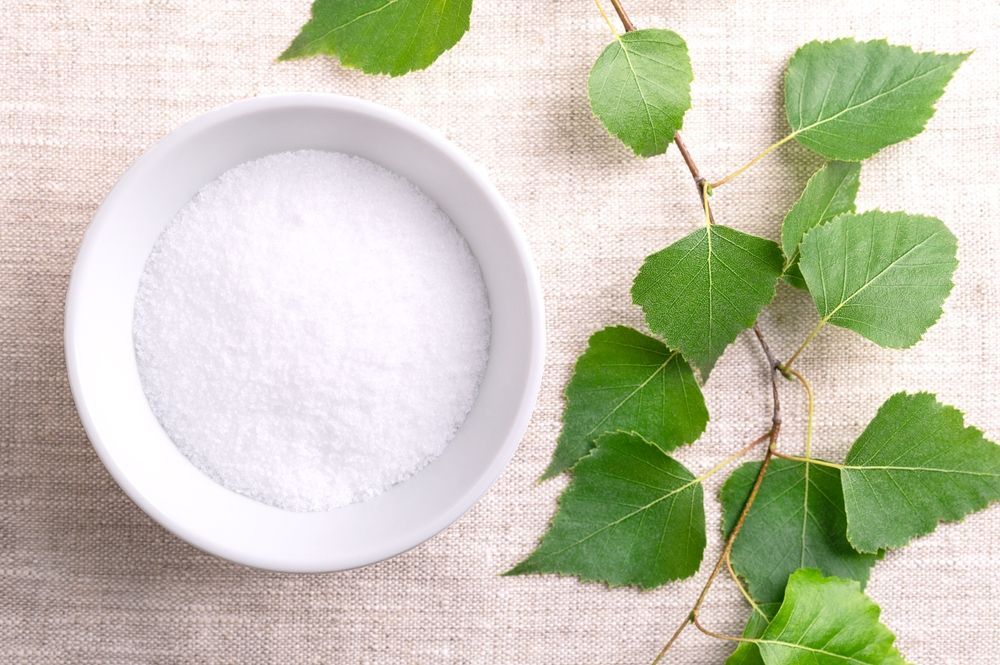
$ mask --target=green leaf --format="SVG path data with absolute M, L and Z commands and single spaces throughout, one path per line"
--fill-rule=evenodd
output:
M 279 61 L 318 55 L 336 56 L 344 66 L 359 69 L 370 74 L 387 74 L 396 76 L 428 67 L 444 52 L 456 44 L 469 28 L 472 0 L 315 0 L 312 6 L 312 17 L 286 50 L 279 57 Z
M 686 44 L 677 33 L 661 29 L 645 29 L 626 33 L 617 37 L 602 53 L 591 70 L 588 87 L 592 111 L 602 122 L 610 133 L 617 137 L 637 154 L 646 157 L 664 153 L 683 123 L 684 114 L 691 107 L 690 88 L 693 75 Z
M 825 573 L 858 580 L 863 586 L 876 559 L 875 555 L 856 552 L 846 538 L 846 517 L 839 473 L 836 468 L 792 460 L 774 459 L 768 468 L 756 499 L 733 546 L 731 560 L 735 571 L 746 580 L 748 591 L 755 600 L 766 603 L 781 601 L 789 575 L 799 568 L 816 568 Z M 759 461 L 742 465 L 731 474 L 721 490 L 725 532 L 730 533 L 750 492 L 760 466 Z
M 829 42 L 813 41 L 800 48 L 789 61 L 785 75 L 785 100 L 786 114 L 796 140 L 828 159 L 858 161 L 868 158 L 887 146 L 913 137 L 920 133 L 934 112 L 934 104 L 957 69 L 969 54 L 939 54 L 931 52 L 914 52 L 910 47 L 889 45 L 885 40 L 858 42 L 851 39 L 840 39 Z
M 707 377 L 718 358 L 741 331 L 752 326 L 761 310 L 772 300 L 782 268 L 781 250 L 774 242 L 714 224 L 700 229 L 646 259 L 633 284 L 632 295 L 634 303 L 642 307 L 649 328 L 664 339 L 669 346 L 678 350 Z
M 829 221 L 838 215 L 855 211 L 855 199 L 859 186 L 860 164 L 846 162 L 828 162 L 809 179 L 801 196 L 785 217 L 782 225 L 781 238 L 785 261 L 784 268 L 785 278 L 788 283 L 799 288 L 807 288 L 798 266 L 799 244 L 808 231 Z
M 572 471 L 572 481 L 560 498 L 558 511 L 536 550 L 506 574 L 551 573 L 574 575 L 582 580 L 606 582 L 610 587 L 627 585 L 649 588 L 692 575 L 699 567 L 706 543 L 702 483 L 683 466 L 658 448 L 634 434 L 614 433 L 602 436 L 588 455 L 582 458 Z
M 884 403 L 872 421 L 851 448 L 841 472 L 848 522 L 848 538 L 856 549 L 866 551 L 903 546 L 914 537 L 931 532 L 940 521 L 955 521 L 1000 499 L 1000 447 L 984 438 L 981 430 L 964 426 L 962 412 L 937 401 L 933 395 L 897 393 Z
M 832 323 L 855 331 L 883 347 L 903 348 L 915 344 L 940 315 L 943 303 L 952 288 L 951 277 L 957 265 L 955 238 L 940 220 L 934 218 L 876 211 L 856 215 L 847 213 L 809 232 L 801 245 L 800 268 L 824 323 Z
M 771 619 L 779 608 L 780 602 L 770 604 L 759 604 L 750 615 L 742 635 L 746 638 L 759 638 L 766 629 Z M 760 652 L 756 644 L 752 642 L 741 642 L 727 659 L 724 665 L 764 665 Z
M 893 645 L 895 637 L 879 620 L 880 608 L 862 593 L 856 581 L 823 576 L 818 570 L 803 569 L 794 573 L 789 579 L 782 605 L 777 614 L 756 642 L 765 665 L 907 665 Z
M 552 461 L 542 478 L 552 477 L 571 467 L 590 450 L 595 439 L 606 432 L 625 431 L 637 433 L 666 452 L 697 439 L 704 430 L 709 418 L 702 393 L 690 368 L 678 352 L 670 350 L 659 341 L 628 327 L 609 327 L 592 335 L 586 352 L 578 359 L 573 376 L 566 390 L 567 403 L 563 419 L 563 427 Z

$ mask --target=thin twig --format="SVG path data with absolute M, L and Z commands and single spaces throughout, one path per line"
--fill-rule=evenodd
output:
M 752 489 L 734 526 L 727 539 L 722 552 L 704 585 L 691 611 L 678 627 L 672 637 L 664 646 L 653 661 L 651 665 L 658 665 L 688 624 L 694 623 L 704 632 L 703 628 L 698 624 L 698 615 L 702 605 L 708 594 L 726 559 L 730 554 L 736 538 L 742 528 L 751 507 L 755 501 L 766 472 L 772 458 L 780 424 L 774 426 L 769 434 L 770 442 L 759 469 Z
M 685 163 L 692 176 L 699 198 L 704 200 L 706 195 L 707 181 L 701 174 L 688 149 L 679 132 L 675 134 L 674 142 L 680 152 Z M 708 207 L 710 219 L 714 224 L 714 220 L 711 216 L 711 208 Z
M 774 428 L 780 428 L 782 420 L 777 377 L 782 367 L 781 363 L 777 359 L 773 354 L 759 326 L 756 322 L 752 329 L 767 359 L 769 365 L 773 400 L 772 421 Z
M 759 326 L 755 324 L 753 330 L 767 361 L 772 389 L 772 426 L 768 433 L 769 445 L 757 474 L 754 484 L 737 520 L 725 543 L 723 550 L 713 569 L 705 583 L 691 611 L 661 650 L 653 661 L 653 665 L 657 665 L 681 635 L 686 626 L 693 623 L 701 630 L 710 634 L 698 622 L 698 615 L 707 595 L 732 549 L 734 543 L 758 494 L 762 482 L 773 455 L 782 420 L 778 382 L 780 363 L 771 350 Z M 698 182 L 698 170 L 686 147 L 682 152 L 693 178 Z M 675 144 L 684 145 L 678 133 L 675 137 Z M 704 197 L 703 180 L 698 192 Z M 707 198 L 702 198 L 703 202 L 707 207 Z
M 626 31 L 629 32 L 636 30 L 635 26 L 629 18 L 626 12 L 621 4 L 620 0 L 610 0 L 613 6 Z

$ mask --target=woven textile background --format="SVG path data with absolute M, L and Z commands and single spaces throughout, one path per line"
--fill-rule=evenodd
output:
M 399 79 L 369 78 L 322 59 L 278 64 L 275 59 L 308 15 L 309 0 L 4 0 L 0 17 L 0 663 L 631 663 L 648 661 L 688 609 L 706 574 L 644 594 L 552 577 L 501 578 L 497 575 L 530 551 L 546 526 L 564 480 L 535 485 L 555 443 L 568 371 L 592 331 L 613 323 L 641 324 L 627 291 L 643 257 L 693 229 L 701 221 L 692 186 L 676 152 L 646 162 L 633 157 L 590 116 L 585 92 L 586 72 L 610 37 L 591 0 L 477 0 L 470 34 L 429 70 Z M 282 91 L 336 91 L 388 104 L 439 129 L 486 168 L 519 217 L 535 254 L 545 289 L 548 343 L 543 391 L 529 431 L 509 469 L 478 505 L 446 532 L 395 560 L 350 573 L 313 576 L 274 574 L 239 567 L 203 554 L 158 527 L 127 499 L 105 471 L 85 437 L 69 393 L 62 352 L 63 298 L 78 242 L 98 204 L 130 162 L 171 129 L 205 111 L 240 98 Z M 944 219 L 958 236 L 960 265 L 943 320 L 911 351 L 884 351 L 847 331 L 827 329 L 798 364 L 817 389 L 816 452 L 841 456 L 887 396 L 900 389 L 935 391 L 996 440 L 1000 438 L 997 402 L 1000 232 L 1000 4 L 990 0 L 692 1 L 629 0 L 633 20 L 640 26 L 672 27 L 687 39 L 697 77 L 684 134 L 703 171 L 717 178 L 781 135 L 780 74 L 794 48 L 811 39 L 853 35 L 941 50 L 977 50 L 955 77 L 924 135 L 884 151 L 864 165 L 859 207 L 927 213 Z M 939 529 L 875 566 L 870 589 L 909 660 L 926 665 L 995 663 L 1000 621 L 1000 508 Z M 769 406 L 759 350 L 745 334 L 728 350 L 705 389 L 713 421 L 700 443 L 679 455 L 697 473 L 767 428 Z M 820 159 L 792 144 L 716 196 L 716 214 L 723 223 L 770 237 Z M 761 321 L 778 355 L 787 355 L 816 320 L 808 296 L 784 287 Z M 706 604 L 705 621 L 718 629 L 737 631 L 744 613 L 739 597 L 724 579 Z M 670 662 L 719 664 L 730 647 L 688 631 Z M 801 396 L 788 384 L 784 444 L 797 446 L 803 434 Z M 719 552 L 717 476 L 708 485 L 709 561 Z

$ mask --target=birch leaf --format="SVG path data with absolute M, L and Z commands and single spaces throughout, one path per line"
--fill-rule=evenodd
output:
M 952 275 L 956 267 L 956 239 L 940 220 L 898 212 L 888 213 L 875 210 L 858 215 L 846 213 L 809 232 L 801 245 L 800 268 L 823 321 L 853 330 L 883 347 L 903 348 L 916 343 L 941 314 L 943 303 L 952 288 Z
M 552 477 L 571 467 L 590 450 L 595 439 L 605 432 L 626 431 L 637 433 L 666 452 L 696 440 L 704 430 L 708 420 L 708 414 L 701 390 L 689 366 L 679 353 L 671 350 L 657 340 L 628 327 L 609 327 L 591 336 L 587 350 L 578 360 L 566 392 L 567 403 L 563 418 L 563 426 L 553 458 L 543 477 Z
M 638 155 L 646 157 L 664 153 L 682 124 L 684 115 L 691 105 L 690 90 L 693 75 L 686 44 L 677 33 L 661 29 L 645 29 L 626 33 L 617 37 L 602 53 L 591 70 L 588 86 L 591 109 L 611 133 L 627 145 Z
M 933 395 L 897 393 L 886 402 L 850 450 L 841 473 L 847 516 L 847 535 L 854 547 L 861 551 L 872 552 L 880 548 L 900 547 L 915 537 L 931 532 L 940 521 L 955 521 L 1000 499 L 1000 447 L 984 438 L 980 429 L 965 427 L 961 411 L 939 403 Z
M 336 56 L 343 66 L 360 69 L 366 73 L 396 76 L 428 67 L 444 52 L 456 44 L 469 28 L 472 0 L 315 0 L 312 6 L 312 16 L 286 50 L 279 57 L 279 61 L 318 55 Z
M 779 247 L 771 241 L 714 224 L 698 230 L 646 259 L 632 286 L 632 300 L 643 309 L 649 328 L 701 370 L 702 378 L 707 378 L 717 359 L 740 332 L 752 326 L 760 312 L 774 297 L 776 283 L 781 274 L 782 259 Z
M 733 546 L 731 558 L 734 569 L 745 580 L 750 595 L 760 603 L 781 602 L 789 576 L 798 568 L 816 568 L 826 574 L 858 580 L 863 587 L 876 560 L 876 555 L 856 552 L 846 538 L 847 523 L 839 471 L 829 466 L 775 458 L 769 466 L 757 497 Z M 724 514 L 725 533 L 729 533 L 743 508 L 759 469 L 759 461 L 743 464 L 731 474 L 722 488 L 721 498 Z
M 784 218 L 781 233 L 782 249 L 785 257 L 784 274 L 786 281 L 797 288 L 807 288 L 798 266 L 799 248 L 802 239 L 808 231 L 827 222 L 842 213 L 854 212 L 856 195 L 859 188 L 860 164 L 846 162 L 828 162 L 809 179 L 801 196 Z
M 785 104 L 787 118 L 797 141 L 828 159 L 850 161 L 864 160 L 885 147 L 913 137 L 921 132 L 934 112 L 934 105 L 957 69 L 969 54 L 940 54 L 932 52 L 915 52 L 910 47 L 889 45 L 885 40 L 858 42 L 849 38 L 828 42 L 813 41 L 800 48 L 789 61 L 785 75 Z
M 683 466 L 658 448 L 634 434 L 614 433 L 602 436 L 589 454 L 581 459 L 573 469 L 571 482 L 561 497 L 556 515 L 536 550 L 505 574 L 554 573 L 577 576 L 580 580 L 605 582 L 610 586 L 632 586 L 650 588 L 692 575 L 699 568 L 706 541 L 702 483 Z
M 880 608 L 863 593 L 856 581 L 824 576 L 815 569 L 801 569 L 789 578 L 780 610 L 756 642 L 765 665 L 907 665 L 893 645 L 895 637 L 879 620 Z

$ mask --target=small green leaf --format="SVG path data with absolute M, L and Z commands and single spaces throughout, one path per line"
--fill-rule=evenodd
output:
M 846 213 L 809 232 L 801 245 L 800 268 L 823 321 L 853 330 L 883 347 L 902 348 L 914 345 L 940 316 L 943 303 L 952 288 L 951 278 L 956 266 L 956 239 L 939 219 L 897 213 L 887 213 L 876 210 L 857 215 Z
M 823 224 L 843 213 L 855 211 L 855 199 L 859 186 L 860 164 L 844 162 L 828 162 L 809 179 L 801 196 L 783 220 L 781 233 L 782 247 L 785 258 L 784 270 L 786 282 L 798 288 L 807 288 L 798 266 L 800 241 L 810 229 Z
M 780 607 L 780 603 L 773 603 L 769 604 L 758 604 L 750 616 L 742 634 L 743 638 L 759 638 L 766 629 L 771 619 Z M 725 665 L 764 665 L 760 652 L 756 644 L 748 641 L 740 643 L 725 662 Z
M 741 331 L 752 326 L 760 312 L 773 298 L 782 267 L 781 251 L 774 242 L 718 225 L 700 229 L 646 259 L 635 280 L 632 289 L 633 301 L 643 309 L 649 328 L 664 339 L 669 346 L 678 350 L 707 377 L 718 358 Z
M 796 140 L 828 159 L 858 161 L 868 158 L 887 146 L 913 137 L 920 133 L 934 112 L 934 104 L 957 69 L 969 54 L 939 54 L 931 52 L 915 52 L 910 47 L 889 45 L 885 40 L 858 42 L 852 39 L 840 39 L 829 42 L 813 41 L 800 48 L 789 61 L 785 75 L 785 100 L 786 114 Z
M 596 438 L 605 432 L 624 431 L 637 433 L 666 452 L 697 439 L 704 430 L 708 420 L 704 399 L 691 369 L 678 352 L 670 350 L 659 341 L 628 327 L 610 327 L 591 335 L 587 351 L 578 359 L 573 376 L 566 390 L 567 403 L 563 419 L 563 428 L 551 462 L 543 477 L 552 477 L 571 467 L 590 450 Z
M 645 29 L 626 33 L 618 37 L 602 53 L 591 70 L 588 87 L 592 111 L 602 122 L 610 133 L 617 137 L 637 154 L 646 157 L 664 153 L 683 123 L 684 114 L 691 107 L 690 88 L 693 75 L 686 44 L 677 33 L 661 29 Z
M 337 56 L 344 66 L 359 69 L 370 74 L 387 74 L 396 76 L 428 67 L 444 52 L 456 44 L 469 28 L 472 0 L 315 0 L 312 6 L 312 17 L 278 60 L 286 60 L 317 55 Z
M 818 570 L 800 569 L 789 578 L 782 605 L 777 614 L 756 642 L 765 665 L 907 665 L 893 645 L 895 637 L 879 620 L 880 608 L 863 593 L 856 581 L 823 576 Z
M 847 535 L 854 548 L 873 553 L 876 549 L 901 547 L 915 537 L 931 532 L 940 521 L 955 521 L 1000 499 L 1000 446 L 986 440 L 979 429 L 964 426 L 962 412 L 937 401 L 933 395 L 897 393 L 886 402 L 850 450 L 841 473 L 848 522 Z
M 692 575 L 699 567 L 706 541 L 702 485 L 684 466 L 636 434 L 614 433 L 601 436 L 590 453 L 579 461 L 572 471 L 572 481 L 560 498 L 558 511 L 536 550 L 506 574 L 551 573 L 574 575 L 584 581 L 602 581 L 613 587 L 627 585 L 649 588 Z
M 789 576 L 800 567 L 817 568 L 824 573 L 857 580 L 863 586 L 876 559 L 875 555 L 859 553 L 852 548 L 846 537 L 847 523 L 838 469 L 826 466 L 784 459 L 773 459 L 768 469 L 756 499 L 733 546 L 731 557 L 733 568 L 746 581 L 749 594 L 760 603 L 780 602 Z M 728 479 L 721 490 L 725 530 L 728 535 L 742 510 L 756 477 L 760 462 L 742 464 Z

